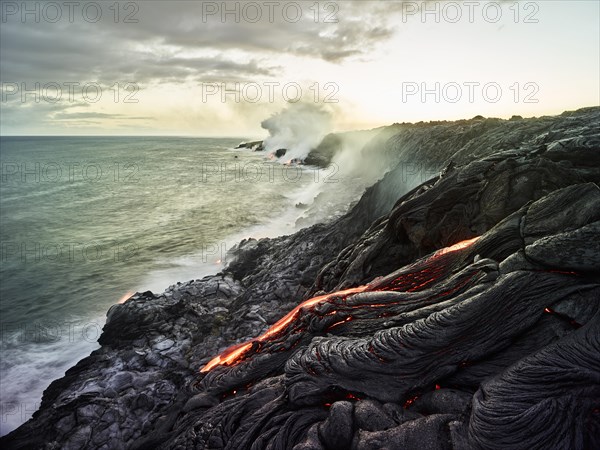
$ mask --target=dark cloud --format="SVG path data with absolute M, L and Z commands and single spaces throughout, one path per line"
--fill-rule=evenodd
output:
M 314 2 L 300 2 L 302 16 L 296 23 L 286 19 L 282 7 L 293 2 L 279 2 L 282 6 L 275 8 L 271 23 L 267 7 L 261 2 L 262 19 L 256 23 L 243 20 L 249 2 L 229 2 L 227 8 L 233 8 L 232 4 L 239 4 L 239 17 L 229 14 L 224 22 L 219 14 L 203 17 L 203 10 L 209 2 L 137 2 L 139 9 L 133 17 L 138 23 L 122 23 L 128 11 L 122 11 L 116 24 L 108 3 L 103 3 L 103 18 L 96 23 L 90 23 L 83 19 L 83 13 L 75 8 L 74 22 L 69 24 L 66 6 L 61 20 L 56 23 L 41 22 L 36 24 L 31 15 L 25 24 L 16 16 L 6 16 L 0 32 L 2 65 L 0 72 L 1 80 L 104 81 L 130 80 L 140 82 L 184 81 L 189 78 L 200 79 L 204 76 L 226 80 L 276 76 L 283 69 L 269 61 L 279 55 L 305 56 L 337 63 L 367 52 L 378 43 L 389 38 L 393 31 L 389 14 L 398 8 L 397 2 L 319 2 L 319 15 L 315 23 Z M 185 56 L 196 52 L 208 53 L 212 56 Z M 338 23 L 323 23 L 328 18 Z M 212 2 L 220 8 L 223 2 Z
M 232 77 L 250 79 L 257 76 L 273 76 L 277 67 L 256 60 L 235 61 L 223 53 L 212 57 L 184 57 L 176 49 L 164 54 L 154 53 L 144 46 L 154 45 L 151 40 L 138 42 L 124 40 L 102 29 L 96 36 L 80 30 L 78 24 L 74 24 L 66 30 L 59 32 L 52 29 L 51 24 L 33 24 L 9 23 L 2 27 L 0 47 L 2 62 L 0 69 L 0 77 L 7 82 L 36 81 L 45 82 L 52 81 L 60 83 L 67 81 L 98 81 L 111 84 L 117 81 L 134 81 L 139 83 L 154 82 L 183 82 L 190 77 L 197 78 L 204 74 L 228 79 Z

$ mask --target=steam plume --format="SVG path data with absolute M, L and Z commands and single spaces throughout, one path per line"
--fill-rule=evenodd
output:
M 286 155 L 282 157 L 286 162 L 295 159 L 303 160 L 311 150 L 317 146 L 331 129 L 331 114 L 318 105 L 303 103 L 293 103 L 285 109 L 262 122 L 261 126 L 269 132 L 269 136 L 264 142 L 266 152 L 272 154 L 279 149 L 287 149 Z

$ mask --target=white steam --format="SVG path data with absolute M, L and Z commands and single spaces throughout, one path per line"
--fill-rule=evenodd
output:
M 279 162 L 304 161 L 311 151 L 323 144 L 319 154 L 326 158 L 331 157 L 328 167 L 299 166 L 312 181 L 304 184 L 298 189 L 285 190 L 291 201 L 290 216 L 296 215 L 295 229 L 334 219 L 347 212 L 350 205 L 359 200 L 366 188 L 372 185 L 390 169 L 390 157 L 386 153 L 386 138 L 382 138 L 376 145 L 366 145 L 383 130 L 380 129 L 339 133 L 329 136 L 334 119 L 329 111 L 315 104 L 296 103 L 260 123 L 270 134 L 263 142 L 265 151 L 271 158 L 280 149 L 285 149 L 287 153 L 279 158 Z M 294 184 L 289 187 L 299 187 Z
M 269 137 L 264 140 L 265 151 L 269 154 L 273 154 L 280 149 L 287 149 L 286 155 L 280 158 L 286 162 L 296 159 L 304 160 L 312 149 L 316 148 L 331 128 L 331 114 L 318 105 L 305 103 L 294 103 L 282 111 L 263 121 L 260 125 L 269 132 Z

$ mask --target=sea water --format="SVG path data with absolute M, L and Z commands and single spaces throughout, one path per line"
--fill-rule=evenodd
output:
M 2 137 L 0 141 L 1 178 L 0 191 L 1 258 L 0 275 L 0 317 L 1 335 L 0 388 L 2 412 L 0 431 L 5 434 L 27 420 L 39 406 L 43 390 L 75 363 L 96 349 L 107 310 L 136 291 L 160 292 L 172 284 L 217 273 L 227 261 L 227 252 L 243 237 L 272 237 L 297 230 L 296 219 L 303 214 L 302 204 L 309 204 L 324 188 L 340 181 L 327 169 L 283 165 L 268 159 L 263 153 L 234 149 L 240 138 L 219 139 L 159 137 Z M 328 203 L 315 218 L 322 220 L 344 210 L 350 198 L 346 196 L 330 196 Z M 303 226 L 312 222 L 304 218 Z

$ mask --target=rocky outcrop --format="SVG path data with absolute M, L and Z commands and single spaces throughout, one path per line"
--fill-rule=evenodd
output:
M 262 151 L 264 150 L 263 141 L 250 141 L 248 142 L 243 142 L 239 144 L 234 148 L 239 149 L 244 148 L 251 149 L 254 151 Z
M 276 239 L 242 241 L 226 273 L 173 286 L 163 294 L 141 293 L 110 310 L 99 348 L 46 389 L 41 407 L 31 420 L 1 440 L 3 448 L 190 448 L 351 449 L 592 448 L 600 447 L 600 302 L 600 172 L 599 109 L 587 109 L 552 118 L 515 120 L 475 119 L 460 122 L 393 126 L 379 133 L 363 151 L 379 151 L 396 164 L 343 218 Z M 406 193 L 405 161 L 444 170 Z
M 203 347 L 197 338 L 214 340 L 214 347 L 219 348 L 228 338 L 221 327 L 230 319 L 230 302 L 243 291 L 239 284 L 228 277 L 217 276 L 175 285 L 159 296 L 149 292 L 133 295 L 125 304 L 113 306 L 108 312 L 107 322 L 100 340 L 102 347 L 70 369 L 63 378 L 55 381 L 44 392 L 42 406 L 33 419 L 11 435 L 4 437 L 7 448 L 123 448 L 140 439 L 168 419 L 168 411 L 172 408 L 181 409 L 190 396 L 190 391 L 187 387 L 197 374 L 197 369 L 192 363 L 191 353 L 201 352 L 192 357 L 202 359 L 211 356 L 211 350 Z M 18 437 L 26 429 L 25 439 Z
M 319 167 L 327 167 L 331 162 L 335 154 L 339 152 L 343 144 L 340 135 L 331 133 L 327 135 L 317 147 L 317 148 L 310 151 L 304 161 L 306 164 Z

